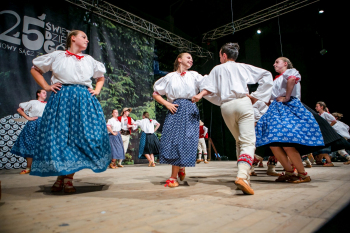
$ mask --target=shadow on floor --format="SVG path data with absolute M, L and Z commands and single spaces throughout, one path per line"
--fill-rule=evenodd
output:
M 347 228 L 347 222 L 349 218 L 350 214 L 350 201 L 344 208 L 335 215 L 326 223 L 317 230 L 316 233 L 326 233 L 341 232 L 345 232 Z

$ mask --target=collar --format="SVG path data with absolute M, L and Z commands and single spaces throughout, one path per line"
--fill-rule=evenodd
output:
M 285 71 L 284 72 L 278 75 L 276 75 L 273 81 L 274 81 L 281 76 L 282 76 Z

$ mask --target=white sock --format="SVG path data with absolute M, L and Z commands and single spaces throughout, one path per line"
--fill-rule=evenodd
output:
M 271 172 L 275 173 L 276 172 L 275 169 L 275 165 L 268 165 L 268 167 L 267 172 Z
M 118 164 L 122 165 L 121 164 L 123 160 L 124 159 L 119 159 L 118 162 Z
M 250 180 L 250 176 L 249 174 L 251 167 L 250 165 L 244 162 L 239 162 L 238 165 L 238 172 L 237 177 L 242 178 L 248 181 Z
M 198 155 L 198 159 L 201 160 L 202 156 L 202 154 L 200 152 Z
M 345 157 L 347 160 L 350 160 L 350 158 L 349 154 L 346 154 Z
M 251 166 L 250 172 L 252 172 L 250 173 L 254 172 L 254 166 Z
M 204 158 L 206 162 L 207 160 L 207 154 L 204 154 Z
M 307 158 L 305 161 L 305 162 L 307 165 L 311 165 L 311 163 L 309 159 Z

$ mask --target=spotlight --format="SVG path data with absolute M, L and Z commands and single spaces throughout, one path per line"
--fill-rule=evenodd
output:
M 261 30 L 257 30 L 257 34 L 261 34 Z
M 326 49 L 322 49 L 320 52 L 321 55 L 323 55 L 327 53 L 327 50 Z
M 324 12 L 324 10 L 319 10 L 319 14 L 323 14 Z

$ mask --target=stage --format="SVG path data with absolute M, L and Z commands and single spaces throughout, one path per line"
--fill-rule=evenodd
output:
M 347 205 L 350 199 L 350 167 L 337 162 L 334 167 L 315 166 L 306 170 L 312 177 L 311 183 L 294 184 L 274 182 L 275 177 L 266 176 L 266 161 L 264 164 L 265 168 L 256 168 L 257 177 L 253 177 L 251 182 L 255 192 L 254 196 L 243 195 L 241 191 L 237 190 L 234 181 L 237 170 L 236 162 L 213 161 L 208 164 L 200 164 L 193 168 L 187 168 L 187 179 L 177 188 L 165 188 L 164 184 L 170 173 L 170 165 L 158 165 L 153 168 L 146 165 L 131 165 L 97 174 L 89 170 L 83 170 L 76 174 L 74 183 L 77 188 L 77 194 L 51 193 L 50 188 L 55 181 L 54 177 L 41 178 L 28 175 L 19 175 L 20 170 L 0 170 L 2 195 L 0 203 L 0 232 L 128 232 L 283 232 L 314 232 L 340 210 Z M 280 164 L 276 170 L 282 171 Z

